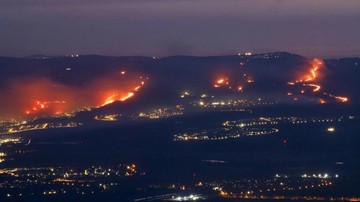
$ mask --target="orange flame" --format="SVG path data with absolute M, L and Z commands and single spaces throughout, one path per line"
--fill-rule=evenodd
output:
M 111 95 L 110 97 L 106 98 L 105 102 L 100 106 L 103 106 L 113 103 L 117 101 L 123 101 L 121 102 L 125 101 L 135 95 L 134 94 L 133 92 L 132 92 L 130 92 L 125 95 L 120 95 L 117 93 Z
M 25 112 L 25 114 L 30 115 L 28 114 L 33 114 L 41 112 L 45 112 L 52 109 L 49 108 L 61 108 L 61 106 L 59 105 L 66 104 L 66 101 L 38 101 L 40 100 L 36 101 L 32 107 L 29 107 L 32 109 L 27 109 Z M 56 113 L 55 111 L 54 113 Z
M 314 59 L 312 63 L 312 65 L 308 73 L 307 73 L 298 80 L 297 79 L 296 83 L 301 83 L 305 81 L 307 82 L 310 81 L 315 81 L 317 79 L 319 72 L 319 68 L 323 66 L 323 62 L 319 59 Z M 293 82 L 288 82 L 291 83 Z
M 216 82 L 219 84 L 223 84 L 225 80 L 224 79 L 220 79 Z
M 302 85 L 307 86 L 314 87 L 313 92 L 316 92 L 320 90 L 321 88 L 321 86 L 316 84 L 304 84 Z
M 21 120 L 36 117 L 47 117 L 55 115 L 59 115 L 76 111 L 85 108 L 91 108 L 100 107 L 118 101 L 125 101 L 136 95 L 145 84 L 146 78 L 130 72 L 125 74 L 120 71 L 116 74 L 110 73 L 89 81 L 83 87 L 77 86 L 73 86 L 55 82 L 49 79 L 42 77 L 23 77 L 20 79 L 14 79 L 8 80 L 5 84 L 12 90 L 0 91 L 1 94 L 6 96 L 0 96 L 0 120 L 6 120 L 17 119 Z
M 320 84 L 314 83 L 312 82 L 316 82 L 317 79 L 318 81 L 319 73 L 319 69 L 324 66 L 324 64 L 322 60 L 318 59 L 314 59 L 312 62 L 312 65 L 309 71 L 309 72 L 302 76 L 301 77 L 300 79 L 294 82 L 288 82 L 288 85 L 292 85 L 293 86 L 299 83 L 300 83 L 304 86 L 308 86 L 313 88 L 313 92 L 319 92 L 321 89 L 322 88 Z M 334 98 L 339 101 L 342 102 L 347 102 L 350 100 L 346 97 L 343 97 L 330 94 L 323 92 L 323 94 L 328 96 L 329 97 Z M 320 99 L 320 103 L 323 104 L 327 102 L 323 99 Z M 302 90 L 301 93 L 302 93 L 306 92 Z
M 216 88 L 223 87 L 223 86 L 227 86 L 231 83 L 229 83 L 229 79 L 227 78 L 220 78 L 216 80 L 213 86 Z
M 335 96 L 335 98 L 342 102 L 348 102 L 348 98 L 339 96 Z

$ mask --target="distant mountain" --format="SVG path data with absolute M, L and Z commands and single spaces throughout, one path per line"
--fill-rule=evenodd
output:
M 213 95 L 219 97 L 238 97 L 242 98 L 261 97 L 267 97 L 275 99 L 296 100 L 317 100 L 326 99 L 330 96 L 346 96 L 351 104 L 357 104 L 360 100 L 359 92 L 360 84 L 360 58 L 328 59 L 324 61 L 323 67 L 316 72 L 316 81 L 297 83 L 293 86 L 289 86 L 289 82 L 295 81 L 305 75 L 312 74 L 313 59 L 306 58 L 299 55 L 283 52 L 258 54 L 200 57 L 192 56 L 174 56 L 161 58 L 143 57 L 121 57 L 90 55 L 49 56 L 39 55 L 23 58 L 0 57 L 0 92 L 4 95 L 11 91 L 12 81 L 26 81 L 26 78 L 46 78 L 54 83 L 79 88 L 88 88 L 89 83 L 97 79 L 106 80 L 108 76 L 127 72 L 124 76 L 118 79 L 123 79 L 123 85 L 130 82 L 135 77 L 146 80 L 142 89 L 135 93 L 135 97 L 124 102 L 131 107 L 180 104 L 185 100 L 180 97 L 184 91 L 189 91 L 191 96 L 199 96 L 203 94 Z M 321 85 L 321 90 L 312 93 L 315 89 L 314 84 Z M 106 107 L 121 107 L 125 104 L 115 104 Z M 114 89 L 121 89 L 122 86 L 113 86 Z

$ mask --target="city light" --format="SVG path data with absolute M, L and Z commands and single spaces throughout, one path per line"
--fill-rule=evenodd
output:
M 330 132 L 334 132 L 335 130 L 335 128 L 334 127 L 331 127 L 327 128 L 327 131 Z

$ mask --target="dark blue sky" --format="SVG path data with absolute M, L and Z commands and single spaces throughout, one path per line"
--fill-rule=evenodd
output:
M 355 0 L 125 0 L 0 0 L 0 56 L 24 56 L 34 54 L 72 54 L 131 55 L 164 56 L 180 54 L 195 55 L 213 55 L 234 54 L 247 51 L 257 52 L 286 51 L 297 53 L 307 56 L 343 56 L 360 55 L 360 0 Z

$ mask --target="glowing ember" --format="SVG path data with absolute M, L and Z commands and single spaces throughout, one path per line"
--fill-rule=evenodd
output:
M 228 86 L 230 85 L 229 80 L 228 78 L 221 78 L 217 80 L 216 80 L 213 86 L 216 88 L 227 86 Z
M 223 84 L 225 80 L 224 79 L 220 79 L 216 82 L 219 84 Z
M 320 104 L 325 104 L 327 102 L 323 99 L 320 99 L 319 103 L 320 101 Z
M 138 86 L 134 88 L 134 91 L 138 91 L 142 86 Z
M 320 85 L 312 84 L 304 84 L 302 85 L 307 86 L 314 87 L 313 92 L 316 92 L 320 90 L 321 88 L 321 86 Z
M 324 94 L 329 96 L 330 97 L 334 98 L 339 101 L 342 102 L 347 102 L 350 100 L 346 97 L 337 96 L 330 94 L 328 94 L 324 93 Z
M 25 110 L 25 114 L 27 115 L 34 114 L 41 112 L 48 112 L 56 114 L 60 111 L 53 111 L 56 110 L 61 107 L 63 107 L 58 105 L 66 104 L 66 101 L 35 101 L 33 105 L 30 108 L 30 109 Z
M 336 96 L 334 97 L 342 102 L 347 102 L 348 100 L 348 98 L 344 97 Z
M 237 79 L 240 78 L 236 76 L 236 73 L 229 73 L 231 74 L 235 74 L 232 76 L 237 78 L 235 79 L 230 77 L 225 76 L 227 75 L 223 73 L 220 73 L 221 76 L 217 75 L 217 77 L 214 81 L 212 85 L 215 88 L 221 88 L 225 89 L 225 88 L 231 91 L 242 93 L 244 90 L 249 84 L 254 82 L 254 79 L 249 75 L 245 73 L 241 73 L 240 79 Z

